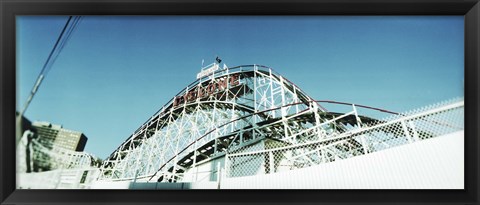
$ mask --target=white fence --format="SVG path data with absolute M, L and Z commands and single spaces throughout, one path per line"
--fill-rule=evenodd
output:
M 431 138 L 455 132 L 464 129 L 464 101 L 460 100 L 456 102 L 445 102 L 415 110 L 404 114 L 394 116 L 378 122 L 370 124 L 361 124 L 343 133 L 335 133 L 321 140 L 312 142 L 283 146 L 272 149 L 268 149 L 252 152 L 234 153 L 226 155 L 226 165 L 227 177 L 233 177 L 248 176 L 262 174 L 269 174 L 278 172 L 303 168 L 353 157 L 383 150 L 393 147 Z

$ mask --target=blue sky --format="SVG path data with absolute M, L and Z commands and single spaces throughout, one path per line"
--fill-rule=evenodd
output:
M 464 61 L 464 16 L 391 16 L 387 17 L 377 16 L 295 16 L 282 17 L 278 16 L 202 16 L 146 16 L 142 17 L 124 16 L 84 16 L 55 62 L 25 114 L 28 119 L 62 124 L 65 128 L 84 132 L 88 139 L 85 151 L 102 158 L 106 157 L 144 122 L 179 91 L 195 80 L 203 58 L 207 64 L 213 62 L 217 54 L 229 67 L 247 64 L 260 64 L 272 67 L 279 73 L 296 84 L 313 98 L 319 100 L 335 100 L 371 106 L 399 112 L 405 111 L 456 97 L 463 97 Z M 17 20 L 17 106 L 23 106 L 36 79 L 68 17 L 64 16 L 19 16 Z

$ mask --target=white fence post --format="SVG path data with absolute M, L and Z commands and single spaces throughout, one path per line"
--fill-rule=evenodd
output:
M 409 143 L 412 143 L 413 141 L 411 138 L 411 137 L 406 124 L 404 120 L 401 120 L 401 122 L 405 135 L 407 138 Z

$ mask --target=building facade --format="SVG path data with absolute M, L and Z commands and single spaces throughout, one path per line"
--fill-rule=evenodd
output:
M 33 137 L 36 143 L 32 149 L 31 163 L 30 167 L 32 167 L 31 171 L 36 172 L 46 171 L 62 167 L 68 167 L 73 165 L 63 163 L 57 159 L 53 158 L 49 153 L 53 151 L 56 152 L 66 152 L 70 153 L 75 152 L 82 152 L 84 149 L 87 141 L 87 137 L 82 132 L 65 129 L 60 125 L 54 124 L 47 122 L 41 122 L 37 121 L 32 123 L 32 128 L 34 135 Z
M 88 138 L 81 132 L 62 128 L 62 126 L 54 124 L 47 122 L 40 122 L 36 121 L 32 125 L 36 132 L 36 134 L 39 138 L 40 142 L 47 147 L 51 148 L 54 146 L 73 151 L 77 151 L 79 152 L 84 150 Z

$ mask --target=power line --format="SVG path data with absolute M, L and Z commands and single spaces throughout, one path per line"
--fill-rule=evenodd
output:
M 81 18 L 79 15 L 74 17 L 70 16 L 69 17 L 58 38 L 46 61 L 43 66 L 40 72 L 29 96 L 22 110 L 20 111 L 19 116 L 21 118 L 25 112 L 31 102 L 33 98 L 44 78 L 48 72 L 51 68 L 56 59 L 66 44 L 71 35 L 72 34 Z
M 66 30 L 62 31 L 63 33 L 60 41 L 57 46 L 56 48 L 55 46 L 51 57 L 48 63 L 43 71 L 43 74 L 46 75 L 50 70 L 54 63 L 58 57 L 69 40 L 77 25 L 81 18 L 80 16 L 76 16 L 71 19 L 72 20 L 68 19 L 71 21 L 70 23 L 67 21 L 68 28 Z
M 56 42 L 47 59 L 43 66 L 41 71 L 39 75 L 39 76 L 44 73 L 47 68 L 54 53 L 61 40 L 63 35 L 64 35 L 65 31 L 67 28 L 72 18 L 72 16 L 70 16 L 67 21 L 64 27 L 61 32 L 59 37 L 58 37 Z

